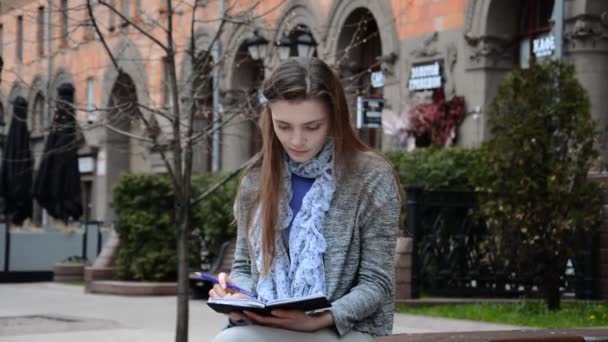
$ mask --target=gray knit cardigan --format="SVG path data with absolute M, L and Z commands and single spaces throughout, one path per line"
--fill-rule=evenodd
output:
M 332 304 L 331 313 L 334 319 L 337 332 L 342 337 L 352 329 L 376 336 L 392 334 L 394 306 L 394 251 L 399 224 L 401 204 L 398 185 L 391 166 L 384 158 L 373 152 L 359 152 L 352 159 L 346 174 L 337 181 L 335 193 L 325 219 L 324 232 L 327 248 L 324 258 L 327 291 L 327 295 Z M 259 184 L 259 169 L 253 168 L 243 177 L 235 205 L 235 215 L 238 227 L 237 242 L 231 276 L 232 280 L 239 286 L 254 290 L 258 280 L 259 274 L 247 241 L 247 214 L 254 204 Z

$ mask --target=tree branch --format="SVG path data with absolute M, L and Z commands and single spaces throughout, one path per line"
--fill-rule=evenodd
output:
M 167 52 L 168 47 L 166 46 L 156 38 L 129 19 L 123 15 L 120 11 L 116 10 L 113 6 L 108 4 L 103 0 L 99 0 L 99 4 L 100 4 L 108 8 L 115 13 L 118 17 L 129 25 L 133 27 L 142 34 L 146 37 L 151 40 L 160 47 Z M 87 0 L 88 2 L 91 0 Z
M 89 19 L 93 25 L 95 29 L 96 32 L 100 38 L 100 40 L 113 64 L 119 74 L 122 74 L 122 71 L 118 64 L 109 47 L 103 35 L 100 30 L 94 15 L 93 12 L 91 4 L 91 0 L 87 0 L 87 10 L 89 15 Z

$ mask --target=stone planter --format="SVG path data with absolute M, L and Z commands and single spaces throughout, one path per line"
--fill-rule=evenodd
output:
M 84 271 L 85 263 L 58 263 L 54 265 L 54 281 L 59 282 L 80 281 L 84 281 Z

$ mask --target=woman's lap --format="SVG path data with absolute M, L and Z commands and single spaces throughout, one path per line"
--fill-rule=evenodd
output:
M 224 330 L 213 339 L 213 342 L 272 342 L 276 341 L 303 342 L 330 341 L 353 342 L 369 342 L 374 341 L 373 336 L 356 331 L 352 331 L 341 338 L 337 334 L 333 329 L 324 329 L 311 333 L 306 333 L 268 327 L 257 325 L 247 325 L 245 326 L 238 326 L 230 328 Z

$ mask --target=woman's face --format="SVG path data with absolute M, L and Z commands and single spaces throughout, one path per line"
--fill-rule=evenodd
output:
M 272 121 L 274 130 L 283 148 L 293 161 L 300 162 L 304 162 L 309 160 L 315 156 L 323 147 L 329 131 L 329 113 L 324 103 L 317 99 L 309 99 L 304 101 L 296 102 L 280 101 L 271 103 L 270 107 L 272 115 Z

